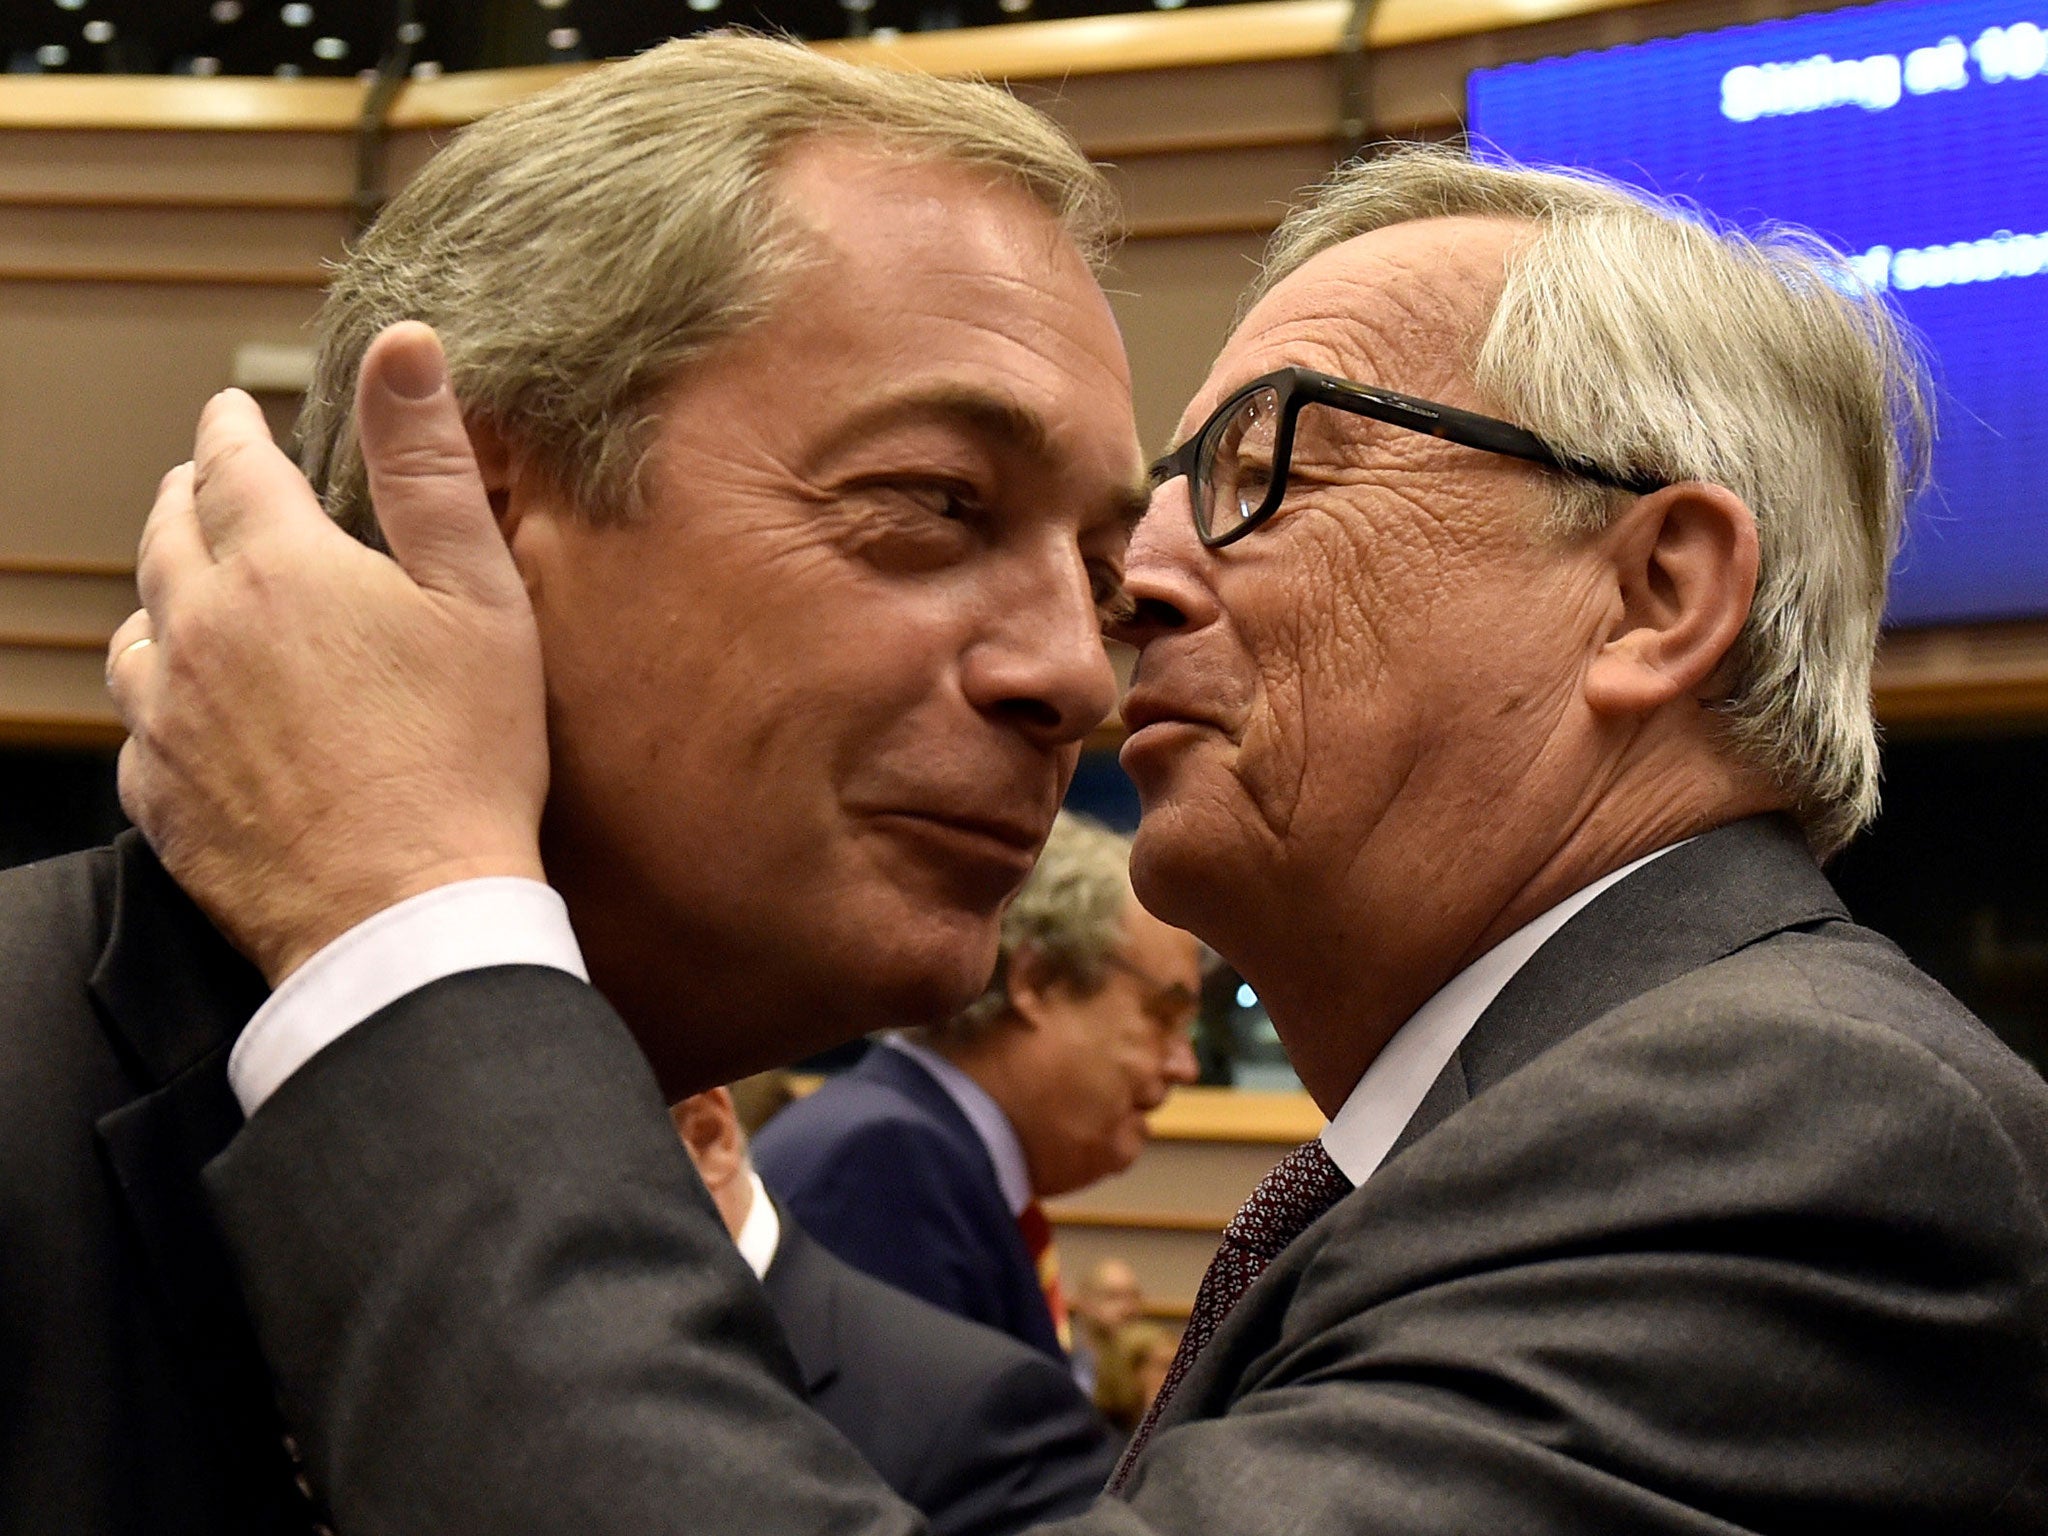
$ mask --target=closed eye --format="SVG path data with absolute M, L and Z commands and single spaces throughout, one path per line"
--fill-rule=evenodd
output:
M 975 489 L 954 479 L 894 476 L 867 480 L 844 487 L 836 494 L 835 541 L 850 553 L 884 566 L 909 570 L 934 570 L 962 558 L 978 546 L 990 516 Z

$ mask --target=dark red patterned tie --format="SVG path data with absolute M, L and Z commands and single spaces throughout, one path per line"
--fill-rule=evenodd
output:
M 1187 1326 L 1157 1398 L 1140 1423 L 1107 1488 L 1113 1493 L 1123 1487 L 1163 1408 L 1182 1381 L 1196 1356 L 1211 1340 L 1225 1317 L 1268 1265 L 1310 1225 L 1354 1188 L 1317 1139 L 1300 1146 L 1266 1175 L 1227 1228 L 1200 1285 Z

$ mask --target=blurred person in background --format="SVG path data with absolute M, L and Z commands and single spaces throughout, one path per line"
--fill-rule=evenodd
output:
M 1102 1344 L 1093 1400 L 1098 1411 L 1128 1439 L 1157 1399 L 1178 1347 L 1178 1334 L 1155 1322 L 1128 1321 L 1116 1327 Z
M 893 1488 L 925 1516 L 935 1536 L 998 1536 L 1076 1512 L 1094 1502 L 1116 1460 L 1102 1423 L 1064 1370 L 1041 1354 L 990 1328 L 962 1320 L 850 1268 L 822 1249 L 770 1197 L 752 1167 L 732 1094 L 721 1087 L 672 1105 L 671 1118 L 743 1259 L 761 1283 L 783 1329 L 807 1400 Z
M 1129 1166 L 1145 1147 L 1147 1113 L 1198 1074 L 1189 1038 L 1200 992 L 1198 945 L 1191 936 L 1154 919 L 1130 893 L 1129 840 L 1083 817 L 1062 812 L 1036 867 L 1003 917 L 996 973 L 981 997 L 943 1024 L 884 1036 L 859 1064 L 783 1111 L 757 1139 L 755 1154 L 764 1181 L 802 1225 L 839 1258 L 883 1280 L 1064 1360 L 1071 1333 L 1043 1200 L 1080 1189 Z
M 1070 1350 L 1076 1379 L 1085 1392 L 1094 1392 L 1096 1364 L 1105 1345 L 1117 1329 L 1137 1319 L 1142 1314 L 1144 1300 L 1140 1280 L 1132 1266 L 1122 1258 L 1110 1257 L 1099 1260 L 1083 1277 L 1069 1304 L 1073 1322 L 1073 1346 Z

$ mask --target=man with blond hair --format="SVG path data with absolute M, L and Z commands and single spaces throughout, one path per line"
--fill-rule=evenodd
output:
M 1199 1005 L 1199 954 L 1194 938 L 1155 919 L 1130 892 L 1128 839 L 1085 818 L 1062 812 L 1035 869 L 1004 915 L 995 973 L 982 995 L 949 1020 L 884 1036 L 858 1065 L 778 1116 L 760 1135 L 755 1156 L 768 1186 L 815 1238 L 849 1264 L 961 1316 L 1001 1330 L 1065 1363 L 1074 1341 L 1044 1200 L 1074 1192 L 1131 1166 L 1146 1145 L 1146 1115 L 1199 1075 L 1188 1034 Z
M 1837 264 L 1789 241 L 1749 242 L 1603 184 L 1408 150 L 1345 171 L 1281 231 L 1263 286 L 1190 408 L 1130 554 L 1122 635 L 1140 648 L 1122 758 L 1144 797 L 1133 882 L 1152 910 L 1209 940 L 1258 990 L 1329 1129 L 1276 1168 L 1226 1233 L 1168 1380 L 1106 1500 L 1062 1532 L 2040 1531 L 2048 1520 L 2048 1086 L 1886 942 L 1851 922 L 1817 867 L 1876 806 L 1868 670 L 1914 454 L 1918 392 L 1893 324 Z M 459 975 L 395 1003 L 304 1064 L 215 1166 L 215 1189 L 291 1407 L 319 1449 L 316 1477 L 360 1531 L 682 1529 L 675 1506 L 725 1486 L 721 1453 L 776 1472 L 777 1504 L 733 1529 L 911 1531 L 915 1522 L 871 1484 L 823 1472 L 800 1415 L 733 1396 L 767 1367 L 740 1344 L 714 1350 L 733 1292 L 714 1270 L 715 1225 L 638 1189 L 681 1182 L 652 1158 L 667 1125 L 600 999 L 571 983 L 504 975 L 487 1002 Z M 154 723 L 130 766 L 150 826 L 210 898 L 268 933 L 290 901 L 262 878 L 297 828 L 247 809 L 238 786 L 290 778 L 292 757 L 207 725 L 226 706 L 335 731 L 289 689 L 255 700 L 231 659 L 265 654 L 264 627 L 214 605 L 206 572 L 152 560 L 161 620 L 203 615 L 204 655 L 116 672 L 129 715 Z M 261 530 L 283 515 L 231 464 L 192 501 L 174 488 L 156 526 Z M 435 1427 L 454 1384 L 507 1405 L 482 1439 L 450 1444 Z M 564 1168 L 506 1154 L 539 1134 L 601 1142 L 609 1156 Z M 370 621 L 380 664 L 418 660 L 400 592 Z M 263 573 L 324 615 L 332 581 L 306 561 L 271 560 Z M 494 1304 L 478 1319 L 444 1306 L 448 1264 L 526 1283 L 464 1287 Z M 358 851 L 294 869 L 316 889 L 359 892 Z M 598 1362 L 555 1346 L 577 1317 L 616 1341 Z M 425 1188 L 433 1216 L 395 1231 L 385 1208 Z M 360 812 L 382 787 L 361 778 L 318 793 Z M 382 1150 L 427 1135 L 431 1174 Z M 166 768 L 203 746 L 205 767 L 171 791 Z M 472 761 L 465 804 L 505 769 Z M 457 1475 L 489 1490 L 483 1505 L 441 1491 Z M 471 527 L 466 559 L 490 558 L 488 528 Z
M 368 727 L 344 740 L 300 740 L 292 781 L 251 788 L 251 817 L 295 822 L 308 855 L 376 846 L 375 821 L 326 821 L 299 793 L 370 774 L 406 841 L 415 926 L 359 932 L 342 967 L 298 964 L 389 894 L 371 872 L 352 897 L 312 887 L 288 924 L 251 926 L 215 905 L 248 965 L 174 885 L 140 838 L 0 877 L 1 1010 L 0 1531 L 46 1533 L 305 1532 L 319 1516 L 204 1200 L 198 1172 L 337 1017 L 469 965 L 538 960 L 587 972 L 633 1026 L 670 1097 L 805 1052 L 828 1032 L 944 1013 L 987 978 L 1001 915 L 1053 821 L 1082 740 L 1114 701 L 1098 625 L 1143 495 L 1125 359 L 1091 265 L 1105 250 L 1110 204 L 1102 180 L 1059 132 L 997 90 L 836 64 L 791 44 L 725 36 L 668 46 L 523 102 L 462 135 L 397 196 L 334 277 L 301 439 L 332 524 L 238 395 L 209 408 L 198 484 L 251 471 L 298 498 L 294 543 L 343 584 L 370 626 L 405 570 L 447 584 L 413 620 L 431 661 L 305 694 Z M 765 1350 L 768 1375 L 734 1375 L 730 1402 L 790 1406 L 794 1374 L 759 1295 L 744 1292 L 721 1312 L 721 1347 Z M 473 1441 L 503 1403 L 446 1380 L 435 1435 Z M 202 628 L 170 620 L 113 670 L 198 660 Z M 431 514 L 452 493 L 494 540 L 495 564 L 479 571 Z M 211 527 L 208 559 L 231 581 L 285 548 Z M 679 1505 L 728 1530 L 777 1508 L 773 1489 Z M 378 708 L 434 673 L 461 694 L 406 722 Z M 331 656 L 374 643 L 270 610 L 277 630 Z M 516 765 L 481 807 L 458 782 L 517 740 Z M 821 1430 L 795 1475 L 859 1470 L 846 1446 Z M 530 827 L 545 806 L 546 837 L 514 846 L 488 831 L 499 812 Z M 429 739 L 448 783 L 412 781 L 398 765 Z M 478 1322 L 498 1307 L 458 1293 L 475 1273 L 454 1265 L 446 1297 Z M 560 1344 L 604 1370 L 606 1329 Z M 431 1247 L 432 1204 L 391 1207 Z M 156 795 L 132 753 L 123 774 L 138 810 Z M 163 560 L 197 550 L 152 534 L 151 593 Z M 280 647 L 247 680 L 289 688 Z M 444 436 L 407 435 L 412 414 L 440 408 Z M 285 594 L 255 586 L 233 600 L 250 616 Z M 503 622 L 470 628 L 474 598 L 496 602 Z M 420 1142 L 396 1153 L 423 1169 L 439 1155 Z M 728 1243 L 718 1273 L 751 1287 Z

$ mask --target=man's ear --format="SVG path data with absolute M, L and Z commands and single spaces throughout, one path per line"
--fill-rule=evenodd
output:
M 1013 951 L 1006 961 L 1004 989 L 1009 1010 L 1028 1027 L 1036 1028 L 1045 1016 L 1051 990 L 1059 984 L 1052 965 L 1041 951 L 1028 943 Z
M 500 535 L 505 539 L 536 612 L 543 610 L 542 593 L 545 570 L 559 559 L 558 541 L 561 529 L 554 519 L 534 514 L 550 503 L 545 493 L 547 487 L 494 424 L 480 418 L 464 422 Z
M 465 427 L 488 498 L 502 534 L 510 543 L 517 514 L 511 493 L 516 473 L 516 461 L 509 444 L 493 423 L 478 418 L 465 421 Z
M 706 1186 L 715 1195 L 743 1174 L 746 1164 L 745 1141 L 730 1092 L 722 1086 L 687 1098 L 670 1107 L 671 1120 Z
M 1596 714 L 1647 714 L 1684 695 L 1713 698 L 1722 668 L 1750 614 L 1758 575 L 1758 541 L 1754 518 L 1742 500 L 1726 488 L 1702 482 L 1683 482 L 1639 498 L 1597 541 L 1607 561 L 1605 576 L 1612 581 L 1612 616 L 1585 671 L 1585 698 Z

